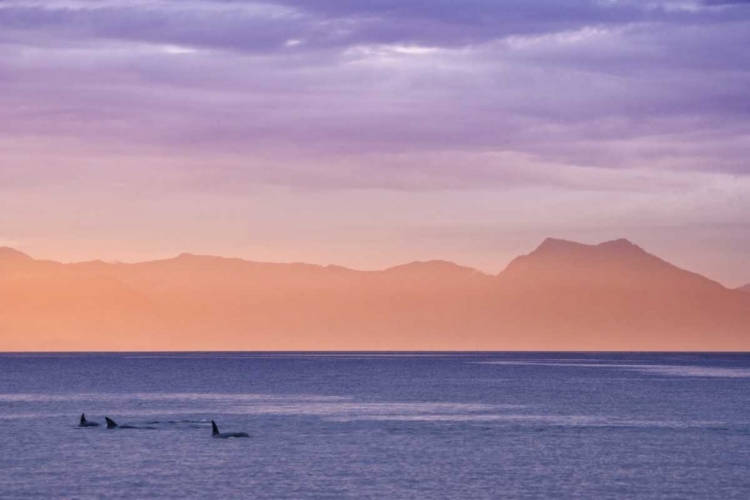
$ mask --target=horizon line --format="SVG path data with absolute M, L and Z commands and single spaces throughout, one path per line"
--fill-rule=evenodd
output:
M 96 351 L 6 351 L 0 350 L 0 356 L 17 354 L 24 355 L 87 355 L 98 354 L 113 355 L 174 354 L 178 355 L 183 354 L 257 354 L 261 355 L 270 354 L 319 356 L 330 355 L 361 355 L 365 354 L 374 355 L 447 355 L 451 354 L 462 355 L 493 354 L 578 354 L 703 354 L 718 354 L 737 355 L 750 354 L 750 350 L 698 350 L 586 350 L 575 349 L 571 350 L 172 350 L 168 351 L 152 350 Z

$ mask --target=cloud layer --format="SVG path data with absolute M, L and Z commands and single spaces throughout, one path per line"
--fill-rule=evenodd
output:
M 423 218 L 392 215 L 392 227 L 407 234 L 432 234 L 438 226 L 447 240 L 485 222 L 473 234 L 534 228 L 534 238 L 561 231 L 608 227 L 618 236 L 635 226 L 732 227 L 739 236 L 722 240 L 723 249 L 747 249 L 749 230 L 741 217 L 749 209 L 750 89 L 750 2 L 738 1 L 652 0 L 428 0 L 283 0 L 264 2 L 221 0 L 0 0 L 0 191 L 19 222 L 0 222 L 0 238 L 22 242 L 35 231 L 21 229 L 29 221 L 39 221 L 36 227 L 61 227 L 19 200 L 42 199 L 69 215 L 112 205 L 99 224 L 128 233 L 127 208 L 135 200 L 171 197 L 181 213 L 191 213 L 196 196 L 227 198 L 286 192 L 291 206 L 306 210 L 294 193 L 329 198 L 311 203 L 320 227 L 336 225 L 339 202 L 347 201 L 353 220 L 377 223 L 391 201 L 412 193 L 408 206 Z M 570 216 L 549 212 L 544 224 L 520 193 L 532 193 Z M 269 218 L 300 230 L 278 205 Z M 226 216 L 258 228 L 236 211 Z M 159 227 L 143 214 L 151 238 Z M 498 220 L 504 212 L 518 218 L 516 224 Z M 449 217 L 445 205 L 463 216 Z
M 353 186 L 414 188 L 415 175 L 423 189 L 445 187 L 446 170 L 461 170 L 459 185 L 516 182 L 520 176 L 507 172 L 509 163 L 535 162 L 549 166 L 551 182 L 558 164 L 581 167 L 678 169 L 750 174 L 750 50 L 750 6 L 743 2 L 631 1 L 447 1 L 284 1 L 269 3 L 206 0 L 168 1 L 25 0 L 0 2 L 0 133 L 4 139 L 33 141 L 54 138 L 81 155 L 94 148 L 127 155 L 141 150 L 220 158 L 198 170 L 224 170 L 234 183 L 239 171 L 250 181 L 321 185 L 349 170 L 357 172 Z M 436 165 L 441 161 L 423 161 L 426 155 L 442 159 L 443 154 L 477 154 L 468 167 Z M 518 154 L 517 161 L 497 161 L 492 154 Z M 366 173 L 384 164 L 386 174 Z M 266 158 L 262 165 L 248 158 Z M 402 161 L 413 153 L 414 162 Z

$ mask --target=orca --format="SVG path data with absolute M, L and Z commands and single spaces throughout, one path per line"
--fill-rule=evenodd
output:
M 108 417 L 105 416 L 105 420 L 107 425 L 107 429 L 117 429 L 115 428 L 124 429 L 137 429 L 138 427 L 127 425 L 119 425 L 113 420 Z
M 247 433 L 243 432 L 229 432 L 221 433 L 218 428 L 217 424 L 213 420 L 211 421 L 213 430 L 212 437 L 221 439 L 234 438 L 248 438 L 251 436 Z
M 85 414 L 81 414 L 80 420 L 79 427 L 96 427 L 100 426 L 100 424 L 96 422 L 88 421 L 85 416 Z

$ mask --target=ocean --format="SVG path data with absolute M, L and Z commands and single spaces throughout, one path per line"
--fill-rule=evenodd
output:
M 59 354 L 0 354 L 0 498 L 35 498 L 179 499 L 194 498 L 315 499 L 359 498 L 416 499 L 578 498 L 587 499 L 750 499 L 750 354 L 546 353 L 168 353 Z M 104 415 L 133 428 L 78 428 L 79 417 L 84 411 L 88 419 L 104 424 Z M 250 439 L 211 439 L 211 419 L 224 431 L 247 431 Z

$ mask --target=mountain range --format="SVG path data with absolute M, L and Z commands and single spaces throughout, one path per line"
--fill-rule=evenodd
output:
M 529 254 L 518 257 L 496 276 L 444 261 L 416 262 L 380 271 L 358 271 L 338 266 L 262 263 L 238 259 L 183 254 L 171 259 L 129 264 L 97 261 L 70 264 L 34 259 L 14 249 L 0 247 L 0 351 L 77 350 L 613 350 L 745 351 L 750 349 L 750 294 L 729 289 L 703 276 L 676 267 L 624 239 L 589 245 L 549 238 Z

